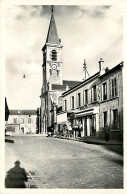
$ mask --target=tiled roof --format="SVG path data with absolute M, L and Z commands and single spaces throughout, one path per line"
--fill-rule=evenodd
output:
M 66 88 L 68 85 L 69 89 L 79 84 L 80 83 L 82 82 L 78 81 L 74 81 L 70 80 L 72 81 L 68 80 L 63 80 L 63 85 L 57 84 L 52 84 L 52 90 L 61 90 L 66 91 Z
M 36 111 L 38 110 L 10 110 L 10 115 L 20 115 L 18 114 L 23 115 L 36 115 L 37 114 Z
M 66 85 L 53 84 L 52 85 L 52 90 L 61 90 L 65 91 L 66 89 Z
M 51 18 L 49 28 L 47 36 L 46 43 L 56 44 L 60 44 L 59 38 L 58 35 L 56 26 L 54 16 L 52 13 Z
M 72 87 L 61 95 L 64 96 L 71 92 L 71 91 L 76 90 L 76 89 L 81 87 L 92 79 L 99 76 L 100 74 L 100 72 L 97 72 L 97 73 L 83 81 L 78 83 L 78 84 Z
M 77 81 L 69 80 L 63 80 L 63 85 L 67 85 L 71 88 L 81 83 L 81 81 Z

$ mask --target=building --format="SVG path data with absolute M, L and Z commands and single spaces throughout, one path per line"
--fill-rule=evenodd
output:
M 123 134 L 123 83 L 122 76 L 123 62 L 117 65 L 110 70 L 107 67 L 105 71 L 101 70 L 101 65 L 99 61 L 100 67 L 99 72 L 90 77 L 74 87 L 67 91 L 62 94 L 63 102 L 62 108 L 62 112 L 57 114 L 57 123 L 59 126 L 59 131 L 60 133 L 65 130 L 65 124 L 68 129 L 72 132 L 74 136 L 97 136 L 104 139 L 104 131 L 106 124 L 110 127 L 111 133 L 111 138 L 122 138 Z
M 43 81 L 40 98 L 41 98 L 41 119 L 40 123 L 41 129 L 41 133 L 46 134 L 49 132 L 63 133 L 68 128 L 72 132 L 74 136 L 93 136 L 104 137 L 104 129 L 106 124 L 110 125 L 111 133 L 111 137 L 113 138 L 122 136 L 123 132 L 123 99 L 122 86 L 123 88 L 122 79 L 122 72 L 123 62 L 110 70 L 107 67 L 104 73 L 101 67 L 102 60 L 99 61 L 99 71 L 92 76 L 88 78 L 81 82 L 64 80 L 62 78 L 62 68 L 63 64 L 62 57 L 62 52 L 63 46 L 60 39 L 58 35 L 54 17 L 53 9 L 52 7 L 51 13 L 51 17 L 47 36 L 46 41 L 42 49 L 43 53 L 43 57 L 42 72 Z M 115 126 L 117 122 L 117 127 Z
M 123 137 L 123 76 L 122 72 L 123 66 L 123 62 L 122 62 L 110 70 L 106 70 L 106 72 L 99 77 L 100 83 L 99 82 L 100 94 L 100 101 L 99 99 L 100 107 L 100 131 L 102 131 L 102 137 L 104 136 L 103 132 L 105 132 L 103 130 L 106 124 L 109 126 L 110 126 L 111 132 L 111 138 L 118 138 L 122 139 Z
M 68 118 L 66 119 L 68 120 L 62 120 L 62 125 L 66 123 L 66 125 L 70 125 L 73 130 L 74 137 L 75 136 L 87 136 L 96 135 L 96 132 L 99 131 L 99 124 L 98 126 L 99 118 L 99 109 L 98 96 L 96 92 L 98 89 L 98 85 L 99 81 L 98 78 L 100 74 L 100 72 L 98 72 L 92 76 L 79 84 L 76 86 L 67 91 L 62 94 L 63 102 L 63 106 L 62 110 L 63 110 L 62 114 L 68 115 L 66 116 L 62 115 L 62 118 L 59 117 L 61 117 L 61 113 L 58 114 L 57 117 L 58 124 L 61 125 L 61 119 Z
M 28 134 L 32 133 L 36 133 L 36 121 L 37 115 L 36 110 L 10 110 L 10 115 L 8 121 L 6 123 L 6 134 L 8 135 L 12 134 L 15 135 Z
M 40 98 L 41 98 L 41 133 L 46 134 L 49 132 L 53 131 L 57 131 L 56 116 L 56 111 L 58 106 L 62 106 L 62 100 L 61 96 L 63 92 L 80 83 L 81 82 L 75 81 L 62 80 L 62 68 L 63 64 L 62 57 L 62 49 L 63 47 L 61 41 L 58 36 L 57 30 L 54 17 L 53 8 L 52 8 L 50 21 L 46 42 L 42 49 L 43 53 L 43 57 L 42 72 L 43 81 Z

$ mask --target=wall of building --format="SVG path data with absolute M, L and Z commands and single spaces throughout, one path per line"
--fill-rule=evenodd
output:
M 123 84 L 122 71 L 122 67 L 119 65 L 107 73 L 105 73 L 99 77 L 97 77 L 93 80 L 91 80 L 87 83 L 83 85 L 79 88 L 75 88 L 75 91 L 71 91 L 71 90 L 64 94 L 63 95 L 63 111 L 67 111 L 68 112 L 70 111 L 75 112 L 75 118 L 78 111 L 79 112 L 81 123 L 82 121 L 84 132 L 83 130 L 82 135 L 85 135 L 85 130 L 86 132 L 85 126 L 89 126 L 89 128 L 91 127 L 90 124 L 92 116 L 93 117 L 95 117 L 96 126 L 96 136 L 104 138 L 105 133 L 105 129 L 106 123 L 110 128 L 111 134 L 111 138 L 122 138 L 123 132 Z M 92 113 L 85 114 L 85 112 L 80 114 L 81 110 L 89 110 L 89 108 L 94 108 L 95 110 L 95 106 L 99 108 L 99 113 Z M 86 105 L 84 97 L 84 91 L 88 89 L 88 104 Z M 94 103 L 93 94 L 93 86 L 95 86 L 96 85 L 96 100 Z M 82 94 L 81 95 L 81 98 L 80 107 L 78 107 L 78 93 Z M 115 78 L 116 82 L 115 90 L 111 89 L 115 86 L 112 87 L 112 79 L 114 80 Z M 104 93 L 104 86 L 105 82 L 107 84 L 106 87 L 106 98 L 105 100 Z M 74 109 L 72 109 L 72 97 L 73 95 L 75 100 L 74 103 Z M 86 135 L 90 134 L 90 129 L 89 130 Z M 67 105 L 65 110 L 65 100 Z M 105 117 L 107 118 L 105 123 Z M 89 114 L 91 114 L 91 118 L 90 117 Z M 115 93 L 114 95 L 112 94 Z M 106 114 L 107 116 L 104 115 Z
M 123 86 L 122 73 L 122 69 L 119 69 L 112 72 L 102 77 L 101 80 L 100 86 L 101 90 L 100 107 L 100 115 L 99 119 L 100 125 L 100 130 L 102 130 L 103 132 L 104 126 L 104 112 L 107 112 L 107 123 L 109 127 L 110 125 L 111 133 L 111 137 L 113 138 L 117 137 L 122 136 L 123 132 Z M 112 81 L 110 81 L 114 78 L 118 79 L 117 80 L 117 96 L 116 94 L 113 98 L 112 95 Z M 107 83 L 107 100 L 104 100 L 103 97 L 103 92 L 102 94 L 103 88 L 103 83 Z M 114 118 L 113 114 L 114 111 L 118 111 L 118 121 L 115 126 L 114 124 Z
M 15 134 L 23 134 L 32 133 L 36 133 L 36 120 L 37 116 L 35 115 L 30 115 L 32 116 L 26 115 L 22 115 L 18 114 L 20 115 L 10 115 L 8 120 L 6 124 L 7 135 L 9 132 L 9 134 L 11 133 L 11 129 L 12 129 L 12 133 Z
M 81 88 L 74 90 L 76 91 L 69 92 L 71 93 L 65 96 L 63 96 L 63 111 L 65 110 L 64 103 L 65 99 L 67 103 L 67 111 L 72 110 L 73 110 L 72 107 L 72 96 L 74 96 L 74 109 L 81 109 L 79 108 L 83 106 L 83 108 L 85 108 L 92 107 L 94 102 L 93 98 L 91 97 L 93 96 L 92 93 L 93 92 L 92 89 L 94 85 L 97 85 L 98 86 L 98 79 L 99 78 L 95 77 L 96 78 L 86 84 L 84 84 Z M 85 96 L 84 92 L 86 91 L 84 90 L 88 90 L 88 103 L 86 104 Z M 78 105 L 78 93 L 82 94 L 81 95 L 81 98 L 80 107 Z M 97 100 L 98 102 L 98 88 L 96 90 Z

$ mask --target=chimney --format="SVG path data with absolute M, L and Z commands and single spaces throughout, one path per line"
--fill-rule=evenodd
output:
M 108 69 L 110 68 L 106 67 L 105 72 L 106 73 L 110 70 Z
M 101 59 L 100 57 L 100 61 L 98 62 L 99 64 L 99 70 L 101 73 L 102 67 L 101 63 L 104 62 L 102 57 Z

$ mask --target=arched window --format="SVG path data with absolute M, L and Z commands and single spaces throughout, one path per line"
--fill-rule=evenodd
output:
M 57 54 L 56 50 L 52 50 L 52 57 L 51 57 L 53 61 L 56 61 L 57 59 Z

